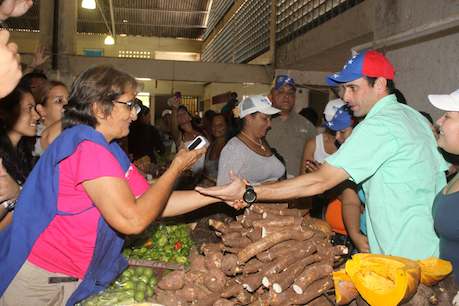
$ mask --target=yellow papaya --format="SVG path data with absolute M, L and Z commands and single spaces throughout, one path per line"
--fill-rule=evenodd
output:
M 400 257 L 375 254 L 355 254 L 346 264 L 345 269 L 361 296 L 372 306 L 395 306 L 402 302 L 407 300 L 415 294 L 420 280 L 421 273 L 419 264 L 415 261 Z

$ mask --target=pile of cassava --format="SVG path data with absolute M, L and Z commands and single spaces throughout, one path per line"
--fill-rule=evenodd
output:
M 168 306 L 189 305 L 212 306 L 241 305 L 303 305 L 319 299 L 325 299 L 324 294 L 333 288 L 332 274 L 334 262 L 341 256 L 347 254 L 347 248 L 343 246 L 332 246 L 329 241 L 331 231 L 324 221 L 309 217 L 307 210 L 289 209 L 287 204 L 256 204 L 245 210 L 244 214 L 237 217 L 235 221 L 224 222 L 210 219 L 209 224 L 223 242 L 204 244 L 200 247 L 201 254 L 196 253 L 191 255 L 191 264 L 188 271 L 175 271 L 165 275 L 158 284 L 156 295 L 157 302 Z

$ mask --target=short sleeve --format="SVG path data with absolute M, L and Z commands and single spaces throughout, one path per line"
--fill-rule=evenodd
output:
M 101 177 L 115 177 L 124 178 L 125 174 L 119 163 L 113 155 L 113 154 L 101 145 L 88 141 L 83 141 L 77 148 L 74 154 L 69 157 L 68 164 L 72 170 L 74 178 L 75 185 L 81 184 L 82 182 L 95 179 Z
M 351 135 L 339 149 L 336 153 L 325 159 L 326 162 L 335 167 L 344 169 L 355 183 L 360 183 L 373 175 L 380 166 L 387 160 L 394 156 L 398 150 L 398 144 L 395 137 L 390 132 L 390 128 L 386 126 L 382 120 L 368 120 L 362 122 L 356 127 Z
M 129 176 L 127 177 L 128 183 L 135 197 L 139 197 L 140 196 L 148 190 L 149 186 L 148 182 L 146 180 L 140 173 L 136 167 L 132 164 L 131 163 L 131 167 L 132 171 L 129 172 Z
M 236 174 L 240 173 L 243 165 L 243 159 L 240 155 L 242 151 L 240 147 L 239 149 L 233 138 L 233 141 L 228 142 L 226 146 L 222 150 L 219 160 L 218 170 L 217 185 L 224 185 L 230 183 L 231 179 L 230 178 L 230 171 L 232 171 Z

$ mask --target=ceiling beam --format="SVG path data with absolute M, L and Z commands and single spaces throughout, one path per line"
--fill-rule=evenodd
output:
M 171 61 L 164 60 L 136 59 L 101 57 L 68 56 L 68 68 L 70 73 L 75 76 L 89 67 L 97 65 L 111 65 L 136 77 L 148 78 L 160 80 L 188 81 L 193 82 L 243 83 L 246 82 L 267 84 L 271 83 L 273 74 L 270 68 L 266 66 L 257 65 L 235 64 L 228 64 L 201 62 Z
M 193 10 L 181 10 L 161 9 L 153 9 L 141 8 L 121 7 L 114 7 L 115 11 L 139 11 L 147 13 L 151 12 L 160 13 L 177 13 L 196 14 L 207 14 L 207 11 Z
M 128 23 L 117 22 L 117 25 L 134 26 L 156 27 L 180 28 L 187 28 L 195 29 L 193 28 L 202 29 L 207 28 L 203 25 L 199 25 L 175 24 L 150 24 L 136 23 L 126 22 Z M 93 24 L 104 24 L 104 21 L 86 20 L 80 19 L 77 21 L 88 25 Z

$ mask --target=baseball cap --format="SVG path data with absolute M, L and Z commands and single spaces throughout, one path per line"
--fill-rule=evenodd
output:
M 170 109 L 166 109 L 162 111 L 164 112 L 161 113 L 161 117 L 163 117 L 169 114 L 172 114 L 172 111 Z
M 287 75 L 277 75 L 274 82 L 274 89 L 277 90 L 281 89 L 283 86 L 288 85 L 294 88 L 296 88 L 295 82 L 293 78 L 292 78 Z
M 238 106 L 239 110 L 240 110 L 239 115 L 240 118 L 243 118 L 248 115 L 256 112 L 260 112 L 268 115 L 272 115 L 280 112 L 280 110 L 276 108 L 272 107 L 271 101 L 265 96 L 257 95 L 253 95 L 255 96 L 250 96 L 241 101 Z
M 349 111 L 348 107 L 344 101 L 340 99 L 336 99 L 328 102 L 325 108 L 324 113 L 325 123 L 324 121 L 324 126 L 334 131 L 339 131 L 344 129 L 352 125 L 352 117 Z
M 373 50 L 366 50 L 355 55 L 350 59 L 346 63 L 341 71 L 327 76 L 326 81 L 328 85 L 335 86 L 358 79 L 364 76 L 373 77 L 383 77 L 390 80 L 394 79 L 395 70 L 393 66 L 387 58 L 382 54 Z
M 428 95 L 428 98 L 433 106 L 445 111 L 455 111 L 455 112 L 459 111 L 459 89 L 456 90 L 450 94 L 438 95 Z

